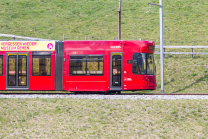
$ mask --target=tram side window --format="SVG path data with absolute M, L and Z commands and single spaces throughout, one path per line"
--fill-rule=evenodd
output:
M 133 55 L 133 59 L 132 70 L 133 74 L 146 74 L 146 54 L 144 53 L 134 53 Z
M 76 76 L 83 75 L 103 75 L 104 71 L 104 60 L 103 56 L 70 56 L 69 65 L 69 75 L 78 75 Z
M 155 75 L 156 71 L 154 58 L 154 54 L 147 54 L 147 74 L 154 75 Z
M 144 53 L 134 53 L 133 55 L 133 59 L 132 70 L 133 74 L 143 74 L 154 75 L 156 74 L 156 70 L 154 58 L 154 54 Z
M 37 55 L 39 56 L 33 56 L 33 75 L 36 76 L 50 76 L 51 74 L 51 56 L 43 56 Z
M 0 75 L 3 75 L 3 57 L 4 56 L 0 55 Z
M 104 65 L 104 61 L 103 56 L 88 56 L 87 61 L 87 74 L 90 75 L 103 75 Z
M 86 56 L 70 56 L 69 69 L 69 74 L 72 75 L 85 75 L 86 73 Z

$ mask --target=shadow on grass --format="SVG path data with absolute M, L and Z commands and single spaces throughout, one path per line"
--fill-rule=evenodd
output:
M 196 84 L 202 81 L 207 81 L 208 83 L 208 74 L 204 75 L 206 76 L 201 77 L 194 82 L 187 86 L 181 89 L 179 89 L 176 91 L 175 91 L 171 93 L 176 93 L 184 90 L 191 87 Z
M 170 83 L 175 81 L 174 77 L 173 79 L 172 77 L 171 81 L 167 82 L 164 83 L 164 86 Z M 161 88 L 161 84 L 158 84 L 156 88 L 157 89 Z

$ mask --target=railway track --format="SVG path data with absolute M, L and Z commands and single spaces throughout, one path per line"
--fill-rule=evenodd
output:
M 83 94 L 65 93 L 0 93 L 0 98 L 16 98 L 20 99 L 31 98 L 39 98 L 48 99 L 52 98 L 59 99 L 67 99 L 71 98 L 78 99 L 89 99 L 104 100 L 102 99 L 109 100 L 182 100 L 186 99 L 191 100 L 195 99 L 196 100 L 208 100 L 208 94 L 150 94 L 134 93 L 130 93 L 112 94 L 97 94 L 93 93 Z
M 208 94 L 163 94 L 147 93 L 120 93 L 122 94 L 114 93 L 109 94 L 111 93 L 33 93 L 35 92 L 31 93 L 8 93 L 4 92 L 6 93 L 0 93 L 0 95 L 150 95 L 155 96 L 153 95 L 158 96 L 156 95 L 163 96 L 174 96 L 189 95 L 196 95 L 198 96 L 203 95 L 207 96 Z

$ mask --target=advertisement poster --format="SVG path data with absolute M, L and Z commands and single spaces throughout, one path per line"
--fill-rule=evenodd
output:
M 55 41 L 0 41 L 0 51 L 55 51 Z

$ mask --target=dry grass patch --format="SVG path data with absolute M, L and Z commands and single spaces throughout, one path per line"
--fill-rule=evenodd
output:
M 208 106 L 207 108 L 208 100 L 151 100 L 100 100 L 78 99 L 0 99 L 0 138 L 19 138 L 23 137 L 28 138 L 93 138 L 179 138 L 177 137 L 186 138 L 206 138 L 208 134 L 208 127 L 207 129 L 208 121 Z

